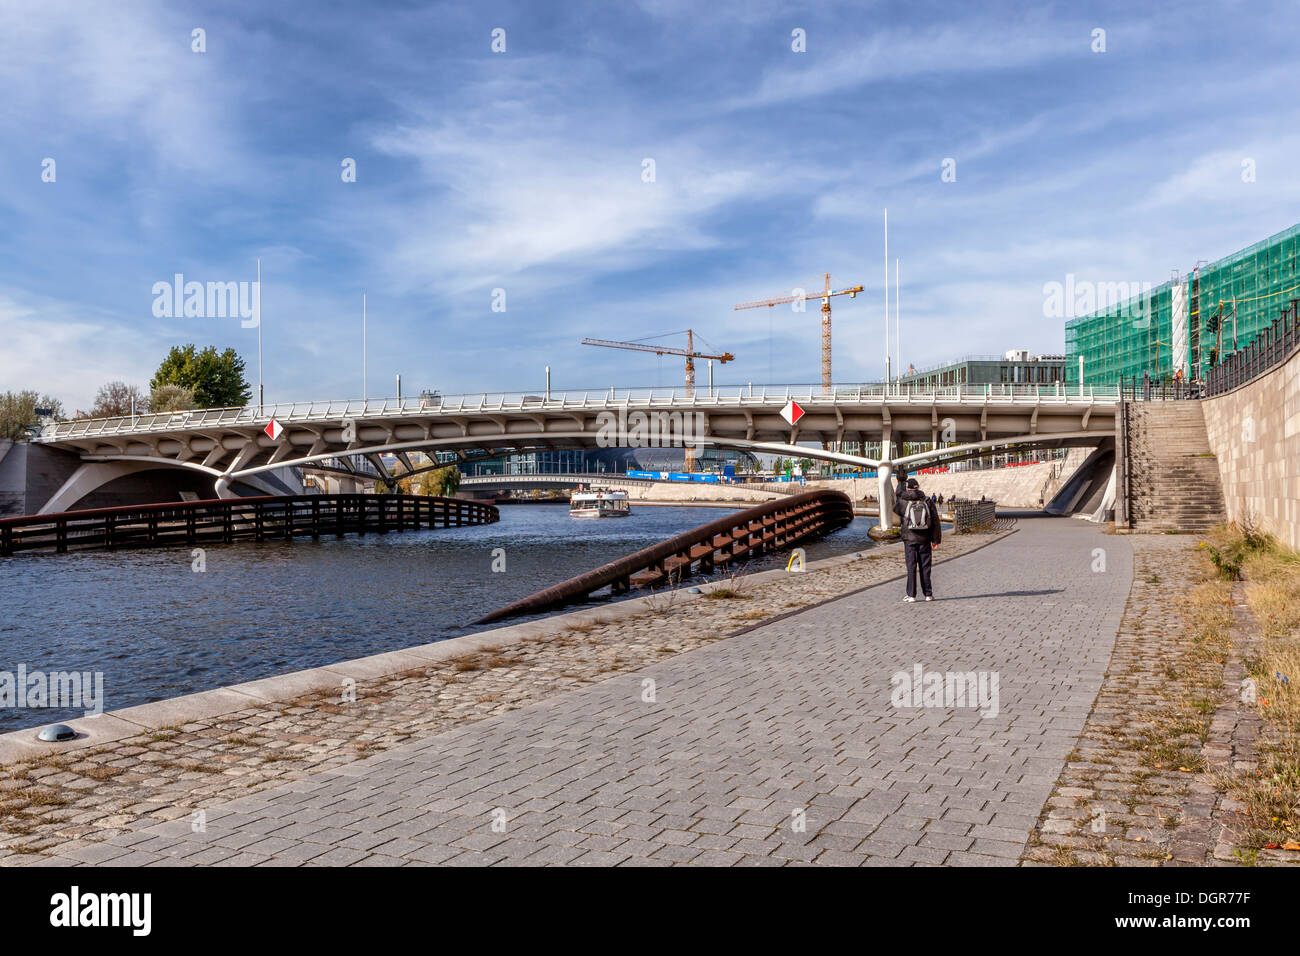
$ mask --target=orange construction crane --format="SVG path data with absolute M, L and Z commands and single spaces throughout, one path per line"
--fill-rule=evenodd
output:
M 846 294 L 855 299 L 857 293 L 864 291 L 864 286 L 860 285 L 835 291 L 831 290 L 831 278 L 829 273 L 824 273 L 824 289 L 819 292 L 807 293 L 798 288 L 789 294 L 767 299 L 736 304 L 734 310 L 750 309 L 764 306 L 771 307 L 782 304 L 815 299 L 822 299 L 822 354 L 821 373 L 823 390 L 826 394 L 830 394 L 832 378 L 831 366 L 832 345 L 830 297 Z
M 685 385 L 686 395 L 691 398 L 694 394 L 695 376 L 694 360 L 698 358 L 718 360 L 722 364 L 736 359 L 729 351 L 713 354 L 694 351 L 694 331 L 688 328 L 685 332 L 687 339 L 687 349 L 641 342 L 627 342 L 587 338 L 580 344 L 604 347 L 650 352 L 660 355 L 679 355 L 685 357 Z M 693 449 L 687 445 L 685 449 L 685 467 L 687 471 L 693 471 L 695 458 Z M 671 335 L 683 334 L 680 332 L 664 334 Z
M 689 329 L 684 332 L 687 337 L 687 349 L 640 342 L 627 342 L 587 338 L 580 344 L 596 346 L 650 352 L 661 356 L 666 354 L 685 356 L 685 382 L 687 397 L 694 395 L 695 373 L 694 359 L 698 358 L 718 360 L 722 364 L 735 360 L 735 356 L 727 352 L 712 354 L 694 351 L 694 335 L 693 330 Z M 684 333 L 676 332 L 665 335 L 675 335 Z

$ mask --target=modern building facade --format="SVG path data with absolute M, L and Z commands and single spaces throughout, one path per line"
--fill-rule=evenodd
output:
M 912 370 L 900 378 L 900 384 L 929 388 L 963 385 L 1034 384 L 1051 385 L 1065 382 L 1067 355 L 1043 355 L 1031 356 L 1027 350 L 1010 350 L 1003 356 L 978 356 L 966 358 L 917 372 Z
M 1176 275 L 1165 283 L 1066 322 L 1067 382 L 1079 382 L 1079 359 L 1083 360 L 1083 382 L 1091 384 L 1114 384 L 1122 378 L 1141 378 L 1145 373 L 1158 381 L 1181 373 L 1184 380 L 1203 381 L 1207 370 L 1248 343 L 1300 297 L 1300 223 L 1257 243 L 1209 264 L 1199 264 L 1186 276 Z
M 568 474 L 590 474 L 599 473 L 622 474 L 630 470 L 683 471 L 685 466 L 685 448 L 554 449 L 469 462 L 459 466 L 462 473 L 469 476 Z M 721 472 L 724 466 L 732 465 L 738 473 L 758 469 L 757 459 L 748 452 L 707 447 L 696 452 L 693 469 L 698 472 Z

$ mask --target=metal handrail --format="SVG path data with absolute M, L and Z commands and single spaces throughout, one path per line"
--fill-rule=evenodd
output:
M 1300 349 L 1300 329 L 1297 322 L 1300 299 L 1292 299 L 1290 308 L 1284 309 L 1270 327 L 1264 329 L 1249 343 L 1210 369 L 1206 377 L 1206 396 L 1220 395 L 1235 389 L 1274 369 L 1286 361 Z
M 684 388 L 640 388 L 563 391 L 546 397 L 527 392 L 493 392 L 442 396 L 436 404 L 419 398 L 401 398 L 303 401 L 247 406 L 55 422 L 45 425 L 36 440 L 46 442 L 107 435 L 151 433 L 219 426 L 248 428 L 254 434 L 273 418 L 282 424 L 362 417 L 366 419 L 437 415 L 451 417 L 466 413 L 514 410 L 531 411 L 614 406 L 667 409 L 763 406 L 792 400 L 809 409 L 855 402 L 926 404 L 940 400 L 964 400 L 1016 404 L 1116 403 L 1120 397 L 1120 386 L 1046 384 L 964 385 L 925 388 L 899 383 L 832 386 L 828 395 L 821 385 L 716 386 L 711 394 L 687 394 Z

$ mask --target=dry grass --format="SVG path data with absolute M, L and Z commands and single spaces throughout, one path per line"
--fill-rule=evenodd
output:
M 1169 661 L 1164 668 L 1162 690 L 1167 696 L 1167 704 L 1154 714 L 1137 741 L 1143 753 L 1141 764 L 1156 771 L 1199 772 L 1205 768 L 1201 748 L 1208 738 L 1222 684 L 1222 666 L 1231 645 L 1232 607 L 1232 584 L 1214 575 L 1207 562 L 1206 580 L 1180 598 L 1180 618 L 1186 627 L 1189 640 L 1176 660 Z
M 1247 526 L 1225 528 L 1211 545 L 1239 566 L 1247 600 L 1261 629 L 1258 656 L 1246 661 L 1248 675 L 1255 681 L 1256 704 L 1264 722 L 1258 748 L 1258 767 L 1254 775 L 1239 774 L 1228 782 L 1232 793 L 1246 805 L 1248 850 L 1274 843 L 1281 844 L 1300 839 L 1300 694 L 1296 693 L 1300 678 L 1300 556 Z
M 454 671 L 458 673 L 474 672 L 485 669 L 486 664 L 480 654 L 476 653 L 456 659 L 453 665 Z

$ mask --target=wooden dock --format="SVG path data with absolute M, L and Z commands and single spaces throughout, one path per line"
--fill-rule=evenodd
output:
M 296 537 L 318 537 L 489 524 L 500 520 L 496 506 L 476 501 L 431 496 L 342 494 L 338 495 L 266 496 L 125 506 L 0 519 L 0 556 L 11 556 L 19 552 L 41 550 L 62 553 L 72 550 L 181 546 L 251 540 L 290 540 Z

